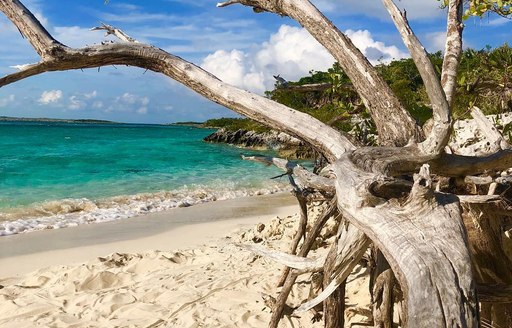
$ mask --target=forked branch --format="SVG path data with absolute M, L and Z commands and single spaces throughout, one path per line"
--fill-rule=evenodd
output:
M 385 6 L 392 18 L 398 30 L 414 61 L 423 80 L 433 111 L 434 125 L 426 140 L 420 145 L 420 149 L 425 153 L 430 154 L 437 154 L 441 153 L 448 142 L 451 130 L 451 118 L 450 109 L 440 82 L 437 76 L 433 65 L 430 60 L 426 51 L 410 27 L 407 20 L 392 0 L 382 0 Z
M 135 39 L 129 36 L 121 30 L 110 25 L 103 23 L 102 22 L 101 26 L 92 28 L 91 31 L 102 30 L 106 31 L 105 32 L 105 36 L 112 35 L 116 36 L 118 38 L 123 41 L 128 42 L 134 42 L 138 43 L 139 42 Z

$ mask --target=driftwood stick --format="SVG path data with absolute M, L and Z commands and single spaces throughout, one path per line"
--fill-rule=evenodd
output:
M 236 246 L 261 256 L 272 260 L 280 264 L 284 265 L 301 273 L 313 272 L 322 271 L 327 257 L 320 257 L 316 259 L 307 258 L 288 254 L 288 253 L 271 250 L 261 245 L 257 244 L 233 244 Z
M 299 203 L 300 210 L 300 214 L 299 225 L 297 230 L 292 240 L 290 245 L 290 249 L 289 254 L 296 254 L 297 248 L 301 239 L 305 238 L 307 223 L 308 219 L 307 206 L 307 201 L 305 196 L 300 192 L 295 192 L 296 196 Z M 283 270 L 281 275 L 276 286 L 280 287 L 284 284 L 289 273 L 290 269 L 289 267 L 285 267 Z
M 101 26 L 92 28 L 91 31 L 102 30 L 106 31 L 105 32 L 105 36 L 112 35 L 116 36 L 116 37 L 125 42 L 132 42 L 137 43 L 139 42 L 135 39 L 127 35 L 126 33 L 119 29 L 107 24 L 103 23 L 102 22 Z
M 487 185 L 492 183 L 493 182 L 493 178 L 490 176 L 486 176 L 482 177 L 478 176 L 467 176 L 464 178 L 464 182 L 468 184 L 483 185 Z
M 367 249 L 371 241 L 359 230 L 351 224 L 348 224 L 346 231 L 343 223 L 340 228 L 337 254 L 335 266 L 329 285 L 324 287 L 324 290 L 316 297 L 303 304 L 295 310 L 295 313 L 299 313 L 304 312 L 314 307 L 325 300 L 332 293 L 343 283 L 363 256 Z
M 316 220 L 309 234 L 307 234 L 306 238 L 298 254 L 300 257 L 306 257 L 316 238 L 327 221 L 330 217 L 334 216 L 338 213 L 335 200 L 332 200 L 329 205 Z M 275 305 L 271 312 L 273 312 L 269 326 L 271 328 L 275 328 L 282 316 L 288 296 L 297 278 L 298 274 L 295 270 L 290 270 L 286 276 L 282 289 L 277 297 Z M 284 270 L 283 272 L 282 278 L 284 275 Z
M 312 173 L 303 167 L 292 161 L 289 161 L 281 158 L 261 156 L 246 156 L 242 153 L 240 157 L 244 160 L 259 162 L 266 165 L 274 165 L 288 174 L 293 174 L 296 181 L 304 188 L 308 188 L 333 194 L 335 193 L 334 180 Z
M 323 306 L 324 312 L 324 328 L 333 328 L 344 327 L 345 296 L 345 292 L 346 278 L 331 295 L 326 300 L 325 298 Z M 338 238 L 336 238 L 327 257 L 324 274 L 323 285 L 328 286 L 331 281 L 336 269 L 336 260 L 338 253 Z
M 280 292 L 272 309 L 272 313 L 271 318 L 269 324 L 269 328 L 277 328 L 278 324 L 282 317 L 285 308 L 286 302 L 293 286 L 298 276 L 298 274 L 292 270 L 287 277 L 285 282 Z

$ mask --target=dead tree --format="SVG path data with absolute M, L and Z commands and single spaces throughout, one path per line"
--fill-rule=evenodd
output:
M 27 8 L 18 0 L 0 0 L 0 10 L 11 20 L 40 56 L 40 62 L 21 66 L 18 72 L 0 78 L 0 87 L 41 73 L 115 65 L 135 66 L 161 73 L 183 84 L 209 99 L 257 121 L 302 139 L 324 155 L 329 162 L 334 178 L 325 184 L 335 188 L 337 209 L 346 220 L 340 229 L 334 265 L 329 264 L 330 282 L 318 296 L 297 309 L 302 310 L 321 302 L 339 287 L 369 246 L 369 240 L 382 252 L 403 292 L 404 306 L 402 325 L 409 327 L 477 327 L 479 314 L 477 281 L 473 271 L 467 231 L 462 218 L 461 198 L 454 193 L 435 192 L 432 187 L 432 175 L 459 179 L 502 170 L 512 167 L 512 151 L 503 147 L 494 153 L 479 157 L 463 156 L 445 152 L 451 130 L 450 103 L 461 45 L 460 0 L 449 0 L 448 38 L 442 84 L 437 77 L 428 56 L 410 28 L 405 17 L 391 0 L 382 1 L 393 19 L 423 78 L 433 111 L 433 127 L 429 133 L 424 133 L 366 58 L 341 31 L 307 0 L 228 0 L 217 7 L 239 4 L 251 7 L 257 12 L 266 11 L 293 18 L 303 26 L 332 54 L 349 77 L 375 122 L 379 137 L 380 147 L 357 147 L 341 133 L 306 114 L 294 110 L 265 98 L 229 85 L 193 64 L 150 45 L 136 42 L 117 29 L 105 25 L 100 28 L 121 38 L 124 42 L 95 45 L 81 48 L 71 48 L 54 39 Z M 322 268 L 324 259 L 312 260 L 291 258 L 288 264 L 317 271 Z M 500 286 L 510 283 L 508 276 L 499 280 Z M 492 207 L 480 207 L 480 211 L 494 211 Z M 500 295 L 487 289 L 485 295 Z M 494 296 L 490 303 L 496 303 L 500 296 Z M 396 196 L 405 192 L 405 197 Z

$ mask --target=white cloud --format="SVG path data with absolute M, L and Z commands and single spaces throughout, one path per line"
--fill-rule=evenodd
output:
M 379 62 L 384 62 L 386 63 L 392 60 L 397 59 L 408 57 L 407 53 L 403 52 L 395 46 L 387 46 L 382 42 L 374 40 L 370 32 L 366 30 L 361 30 L 355 31 L 351 30 L 347 30 L 346 35 L 351 39 L 354 44 L 368 59 L 373 65 Z
M 503 17 L 497 17 L 488 21 L 488 25 L 491 26 L 502 26 L 510 23 L 511 21 L 511 19 Z
M 16 98 L 14 94 L 12 94 L 4 98 L 0 98 L 0 108 L 5 107 L 14 102 Z
M 84 98 L 87 99 L 91 99 L 96 98 L 97 95 L 97 91 L 95 90 L 90 93 L 87 93 L 83 94 Z
M 116 101 L 120 103 L 129 104 L 131 104 L 130 105 L 135 103 L 137 99 L 137 96 L 133 94 L 127 92 L 122 95 L 123 96 L 118 97 Z
M 139 114 L 147 114 L 148 110 L 148 108 L 146 107 L 141 107 L 135 111 Z
M 63 96 L 63 92 L 60 90 L 50 90 L 48 91 L 44 91 L 41 95 L 38 101 L 40 104 L 45 105 L 58 102 Z
M 277 33 L 272 35 L 269 40 L 247 52 L 236 50 L 219 50 L 205 58 L 201 66 L 226 82 L 251 91 L 260 93 L 272 89 L 275 82 L 273 75 L 280 75 L 287 80 L 295 80 L 306 75 L 312 70 L 325 70 L 333 65 L 334 59 L 305 29 L 282 25 Z M 370 32 L 366 31 L 354 31 L 348 30 L 347 34 L 358 48 L 369 58 L 372 63 L 394 59 L 404 58 L 408 55 L 394 46 L 388 46 L 381 42 L 374 40 Z
M 278 74 L 289 80 L 293 80 L 305 75 L 311 70 L 324 70 L 333 65 L 334 59 L 305 29 L 282 25 L 277 32 L 271 36 L 269 40 L 247 52 L 236 50 L 229 51 L 219 50 L 205 58 L 201 66 L 228 83 L 256 92 L 261 93 L 272 88 L 274 84 L 273 76 Z

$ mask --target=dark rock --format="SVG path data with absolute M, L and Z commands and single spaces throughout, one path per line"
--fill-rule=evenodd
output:
M 274 131 L 259 133 L 249 130 L 226 131 L 225 129 L 220 129 L 204 138 L 204 141 L 215 143 L 225 143 L 245 148 L 258 149 L 272 149 L 278 151 L 280 157 L 292 159 L 307 159 L 315 157 L 312 149 L 303 142 L 285 133 Z

